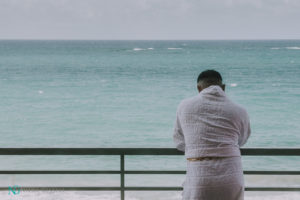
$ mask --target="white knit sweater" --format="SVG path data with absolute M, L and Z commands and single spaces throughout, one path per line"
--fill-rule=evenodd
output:
M 236 104 L 230 100 L 220 86 L 214 85 L 204 89 L 197 95 L 193 97 L 182 100 L 177 108 L 173 139 L 177 149 L 185 152 L 185 157 L 188 158 L 209 156 L 224 157 L 241 156 L 239 147 L 245 144 L 249 137 L 251 132 L 250 127 L 249 117 L 246 110 L 242 107 Z

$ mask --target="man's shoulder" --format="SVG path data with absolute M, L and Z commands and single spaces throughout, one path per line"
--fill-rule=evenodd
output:
M 178 111 L 186 108 L 187 107 L 194 105 L 194 102 L 198 100 L 197 99 L 200 97 L 196 95 L 197 96 L 188 97 L 180 101 L 179 105 L 178 106 Z
M 233 105 L 235 109 L 238 113 L 240 117 L 241 115 L 247 117 L 245 116 L 249 116 L 248 115 L 246 108 L 240 104 L 232 101 L 230 99 L 230 101 L 232 105 L 232 107 Z

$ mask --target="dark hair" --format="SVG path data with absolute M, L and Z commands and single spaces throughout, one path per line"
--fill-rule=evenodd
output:
M 222 78 L 219 72 L 218 72 L 214 70 L 206 70 L 202 72 L 201 72 L 198 77 L 197 79 L 197 83 L 200 83 L 198 82 L 203 81 L 205 85 L 221 85 L 222 83 Z

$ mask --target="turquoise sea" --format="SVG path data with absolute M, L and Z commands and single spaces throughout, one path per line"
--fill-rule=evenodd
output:
M 1 40 L 0 45 L 0 148 L 11 147 L 174 147 L 172 138 L 176 107 L 182 99 L 197 95 L 196 80 L 199 73 L 206 69 L 214 69 L 220 72 L 226 85 L 226 92 L 229 98 L 246 108 L 250 117 L 252 133 L 245 147 L 300 147 L 300 40 L 281 40 L 183 41 L 109 41 Z M 0 156 L 1 170 L 33 170 L 44 169 L 52 170 L 119 169 L 119 157 L 97 156 Z M 117 186 L 119 182 L 119 175 L 9 175 L 0 175 L 0 187 L 6 187 L 10 185 L 31 186 Z M 152 170 L 184 170 L 186 165 L 183 156 L 127 156 L 125 165 L 125 169 Z M 244 170 L 300 170 L 300 158 L 296 157 L 243 157 Z M 0 199 L 66 199 L 118 199 L 119 192 L 96 192 L 28 193 L 12 197 L 5 192 L 0 192 Z M 126 175 L 126 186 L 148 185 L 161 186 L 180 186 L 185 176 L 180 175 Z M 246 186 L 279 186 L 283 185 L 300 186 L 300 176 L 269 176 L 247 175 Z M 133 200 L 168 199 L 180 199 L 181 192 L 126 192 L 126 197 Z M 300 193 L 263 193 L 247 192 L 247 199 L 300 199 Z

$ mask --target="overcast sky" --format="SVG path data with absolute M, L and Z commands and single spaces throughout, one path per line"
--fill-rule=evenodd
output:
M 0 0 L 0 39 L 300 39 L 300 0 Z

